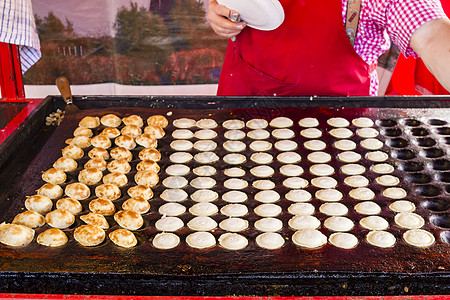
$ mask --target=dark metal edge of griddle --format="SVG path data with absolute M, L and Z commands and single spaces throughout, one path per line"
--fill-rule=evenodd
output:
M 354 273 L 342 272 L 310 273 L 252 274 L 248 275 L 236 274 L 174 276 L 168 275 L 88 273 L 38 273 L 16 272 L 0 272 L 0 293 L 66 294 L 93 295 L 141 295 L 164 296 L 356 296 L 421 295 L 443 295 L 450 294 L 450 274 L 414 274 Z
M 0 167 L 2 167 L 7 160 L 13 155 L 15 154 L 17 150 L 23 147 L 23 145 L 27 143 L 30 136 L 33 136 L 42 126 L 45 122 L 45 117 L 51 112 L 51 108 L 52 104 L 51 98 L 47 98 L 42 101 L 24 121 L 12 132 L 10 136 L 6 138 L 4 142 L 0 144 Z
M 163 96 L 74 96 L 74 102 L 80 109 L 122 107 L 172 108 L 193 109 L 217 109 L 240 108 L 263 107 L 374 107 L 397 108 L 450 108 L 450 96 L 394 96 L 360 97 L 355 96 L 349 97 L 271 97 L 259 96 L 257 97 L 249 96 Z M 48 96 L 54 99 L 60 99 L 60 96 Z

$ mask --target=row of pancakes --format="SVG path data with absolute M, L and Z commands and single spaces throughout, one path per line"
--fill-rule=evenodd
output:
M 26 198 L 25 205 L 27 210 L 17 215 L 10 224 L 0 224 L 0 242 L 10 246 L 26 246 L 34 239 L 34 228 L 41 227 L 47 224 L 52 227 L 39 234 L 36 240 L 41 245 L 55 247 L 63 245 L 69 240 L 64 231 L 75 223 L 75 216 L 83 212 L 83 208 L 80 201 L 91 197 L 91 186 L 96 184 L 95 191 L 96 199 L 90 201 L 88 206 L 90 212 L 79 217 L 86 224 L 75 228 L 73 233 L 74 239 L 84 246 L 94 246 L 103 242 L 106 236 L 105 230 L 110 227 L 105 216 L 114 215 L 114 219 L 121 228 L 110 232 L 108 236 L 116 244 L 123 247 L 132 247 L 138 242 L 132 231 L 139 229 L 143 224 L 142 214 L 150 209 L 149 199 L 153 197 L 152 189 L 159 181 L 158 173 L 160 168 L 157 162 L 162 158 L 157 148 L 157 140 L 165 135 L 164 129 L 168 124 L 168 120 L 162 115 L 152 115 L 146 120 L 147 126 L 142 129 L 144 121 L 138 114 L 121 118 L 111 113 L 100 118 L 89 116 L 83 118 L 74 132 L 74 137 L 66 141 L 69 145 L 62 150 L 62 157 L 55 161 L 52 168 L 43 172 L 42 178 L 46 183 L 37 190 L 37 194 Z M 135 149 L 138 145 L 144 148 L 138 152 L 138 157 L 141 161 L 137 166 L 137 171 L 134 177 L 136 184 L 127 190 L 129 197 L 122 205 L 122 210 L 117 212 L 112 201 L 121 197 L 121 188 L 129 183 L 126 174 L 132 170 L 129 162 L 134 158 L 130 150 Z M 68 183 L 63 190 L 60 185 L 65 183 L 67 178 L 66 172 L 75 172 L 78 167 L 78 160 L 84 157 L 86 148 L 91 148 L 88 153 L 89 159 L 78 173 L 78 182 Z M 105 127 L 97 135 L 93 134 L 102 126 Z M 105 170 L 111 172 L 103 176 Z
M 276 128 L 271 135 L 278 139 L 275 146 L 280 151 L 294 151 L 298 146 L 295 141 L 290 140 L 295 134 L 290 128 L 294 121 L 284 117 L 279 117 L 269 122 L 263 119 L 255 119 L 245 122 L 238 120 L 227 120 L 221 125 L 227 129 L 222 147 L 229 152 L 243 152 L 247 146 L 242 140 L 247 134 L 240 130 L 246 126 L 252 130 L 247 135 L 254 140 L 249 147 L 262 159 L 250 158 L 254 162 L 262 164 L 260 172 L 250 172 L 257 177 L 255 182 L 270 181 L 272 187 L 259 192 L 255 196 L 255 200 L 264 203 L 255 207 L 255 214 L 266 218 L 258 220 L 254 225 L 259 231 L 272 233 L 263 236 L 277 241 L 280 247 L 283 237 L 277 233 L 283 226 L 282 222 L 274 217 L 281 215 L 281 207 L 275 204 L 281 196 L 272 189 L 276 186 L 270 180 L 262 179 L 271 177 L 274 173 L 273 168 L 264 164 L 270 164 L 273 160 L 273 156 L 266 160 L 262 156 L 272 156 L 265 152 L 272 148 L 272 144 L 266 140 L 271 134 L 263 128 L 270 126 Z M 299 121 L 299 125 L 308 128 L 301 131 L 302 136 L 310 139 L 305 144 L 305 148 L 316 151 L 308 155 L 308 161 L 315 163 L 310 169 L 311 174 L 319 176 L 310 181 L 312 185 L 321 189 L 317 191 L 315 197 L 325 202 L 320 206 L 319 211 L 330 217 L 325 220 L 323 226 L 333 232 L 328 241 L 337 247 L 352 248 L 357 246 L 358 241 L 355 236 L 347 232 L 354 228 L 354 222 L 345 216 L 350 211 L 344 204 L 338 203 L 343 197 L 342 192 L 336 189 L 338 182 L 332 176 L 335 172 L 334 168 L 327 164 L 331 159 L 331 154 L 318 151 L 326 148 L 326 143 L 317 139 L 322 136 L 322 131 L 316 128 L 320 123 L 314 118 L 305 118 Z M 338 140 L 333 143 L 334 148 L 342 151 L 337 157 L 347 164 L 343 166 L 341 171 L 348 176 L 343 180 L 346 185 L 354 188 L 350 193 L 352 198 L 362 201 L 356 204 L 354 208 L 356 212 L 364 216 L 360 222 L 361 227 L 370 230 L 366 237 L 370 244 L 380 247 L 392 247 L 396 241 L 395 237 L 387 231 L 389 224 L 383 217 L 375 216 L 381 212 L 381 207 L 372 200 L 376 194 L 368 188 L 369 180 L 361 175 L 367 168 L 358 163 L 362 156 L 356 152 L 352 152 L 356 147 L 356 143 L 348 138 L 355 134 L 347 127 L 351 124 L 345 118 L 331 118 L 326 122 L 333 127 L 328 133 Z M 385 163 L 390 155 L 380 150 L 384 144 L 376 138 L 378 131 L 372 127 L 374 122 L 367 118 L 352 119 L 352 124 L 357 128 L 356 133 L 363 138 L 361 147 L 370 151 L 364 156 L 367 160 L 376 163 L 370 168 L 374 173 L 385 174 L 376 178 L 377 184 L 386 187 L 382 193 L 384 197 L 395 200 L 406 198 L 406 190 L 395 186 L 400 183 L 398 178 L 387 174 L 394 171 L 392 165 Z M 212 139 L 218 135 L 213 129 L 219 125 L 212 119 L 196 120 L 185 118 L 174 120 L 175 127 L 179 128 L 172 133 L 173 141 L 170 146 L 177 151 L 187 151 L 193 148 L 201 152 L 194 156 L 197 163 L 212 164 L 220 158 L 212 152 L 207 158 L 216 157 L 213 161 L 199 158 L 203 151 L 214 151 L 219 146 Z M 389 209 L 398 213 L 395 218 L 395 223 L 402 228 L 411 229 L 403 236 L 409 244 L 424 247 L 430 246 L 435 240 L 429 232 L 419 229 L 424 225 L 423 218 L 411 211 L 413 203 L 405 200 L 398 200 L 389 205 Z M 171 177 L 166 178 L 162 184 L 167 188 L 160 196 L 167 201 L 182 201 L 189 196 L 182 189 L 189 184 L 182 176 L 190 172 L 190 167 L 182 163 L 189 163 L 188 153 L 176 152 L 169 157 L 174 164 L 169 166 L 166 171 Z M 309 203 L 295 203 L 289 207 L 289 213 L 295 215 L 288 222 L 290 228 L 300 231 L 305 230 L 316 230 L 309 233 L 321 241 L 327 240 L 317 230 L 322 224 L 314 215 L 315 207 Z M 287 176 L 293 175 L 282 184 L 292 189 L 285 198 L 292 198 L 294 202 L 308 202 L 313 198 L 305 189 L 309 183 L 300 177 L 304 170 L 296 164 L 301 158 L 286 161 L 280 158 L 278 161 L 289 164 L 282 167 L 294 171 L 295 175 L 287 171 L 282 173 Z M 206 165 L 195 168 L 193 172 L 200 176 L 191 181 L 190 185 L 198 190 L 190 196 L 195 202 L 199 193 L 211 195 L 212 190 L 203 190 L 215 186 L 216 182 L 212 177 L 218 172 L 212 166 Z M 242 205 L 248 198 L 243 192 L 235 191 L 250 186 L 244 179 L 232 178 L 224 182 L 225 187 L 233 190 L 222 195 L 222 199 L 234 206 Z M 219 212 L 218 207 L 211 203 L 198 203 L 193 206 L 206 206 L 203 218 L 208 230 L 216 228 L 217 224 L 208 216 Z M 162 210 L 170 216 L 159 229 L 163 231 L 174 231 L 183 227 L 183 223 L 172 214 Z M 223 172 L 233 177 L 242 177 L 246 172 L 237 167 L 231 167 Z M 314 243 L 301 242 L 304 236 L 299 233 L 293 236 L 294 243 L 307 247 L 319 247 Z M 175 211 L 184 213 L 187 209 L 177 203 L 168 203 Z M 235 227 L 242 231 L 248 227 L 248 222 L 241 218 Z M 230 217 L 225 224 L 219 224 L 220 229 L 229 230 Z M 244 237 L 234 236 L 235 242 L 243 245 Z M 412 241 L 411 236 L 424 238 L 423 242 Z M 212 244 L 213 236 L 203 234 Z M 257 238 L 256 243 L 263 247 L 261 240 Z M 193 138 L 198 139 L 194 144 L 188 140 Z M 246 163 L 245 157 L 236 164 Z M 259 130 L 261 134 L 248 135 Z M 182 160 L 181 154 L 185 154 L 187 160 Z M 177 225 L 170 228 L 169 221 Z M 200 130 L 192 131 L 197 126 Z M 209 199 L 215 201 L 217 196 Z M 308 199 L 303 198 L 308 193 Z M 192 230 L 192 224 L 187 224 Z

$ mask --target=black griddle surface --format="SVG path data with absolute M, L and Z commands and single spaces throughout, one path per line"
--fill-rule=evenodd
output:
M 304 250 L 287 241 L 286 246 L 278 250 L 270 251 L 258 248 L 252 241 L 246 249 L 238 251 L 225 250 L 218 246 L 205 250 L 194 250 L 183 243 L 175 249 L 164 251 L 153 248 L 150 241 L 157 232 L 153 226 L 155 207 L 149 215 L 143 229 L 136 232 L 139 242 L 137 247 L 128 250 L 118 247 L 108 240 L 96 247 L 88 248 L 80 246 L 72 237 L 74 227 L 81 224 L 77 217 L 77 224 L 66 230 L 70 242 L 65 246 L 53 249 L 40 246 L 34 241 L 27 247 L 14 249 L 10 247 L 0 246 L 0 263 L 5 282 L 21 273 L 32 277 L 33 281 L 52 278 L 57 282 L 65 282 L 59 290 L 63 290 L 78 278 L 92 277 L 94 283 L 104 282 L 107 286 L 124 279 L 128 290 L 140 294 L 148 293 L 136 291 L 128 284 L 139 282 L 140 277 L 150 286 L 166 282 L 169 289 L 162 288 L 161 294 L 185 294 L 180 287 L 185 287 L 192 278 L 192 287 L 185 290 L 191 294 L 199 294 L 191 291 L 193 286 L 207 286 L 211 295 L 231 294 L 229 289 L 220 289 L 217 284 L 224 280 L 242 294 L 277 294 L 276 286 L 289 282 L 285 287 L 278 290 L 279 294 L 346 294 L 345 290 L 336 288 L 350 282 L 360 283 L 356 294 L 365 294 L 363 285 L 386 280 L 380 287 L 388 294 L 387 285 L 395 286 L 400 282 L 414 282 L 419 280 L 427 286 L 434 281 L 438 291 L 443 291 L 449 277 L 448 270 L 450 266 L 448 256 L 449 250 L 448 230 L 442 222 L 438 227 L 429 220 L 434 216 L 448 218 L 448 210 L 427 209 L 427 205 L 420 205 L 425 201 L 431 201 L 430 206 L 437 205 L 432 198 L 422 194 L 413 200 L 422 216 L 426 219 L 426 228 L 436 236 L 436 245 L 426 249 L 415 248 L 407 245 L 401 240 L 402 229 L 393 226 L 389 229 L 397 238 L 398 244 L 390 249 L 375 248 L 364 242 L 365 231 L 359 228 L 353 232 L 360 240 L 359 246 L 352 250 L 343 250 L 329 245 L 317 250 Z M 40 174 L 58 158 L 67 138 L 71 136 L 82 116 L 112 113 L 122 116 L 137 114 L 145 119 L 152 114 L 170 114 L 169 121 L 182 117 L 202 118 L 209 117 L 216 119 L 219 124 L 225 119 L 238 118 L 246 120 L 258 117 L 269 119 L 283 115 L 297 121 L 303 116 L 316 116 L 322 123 L 330 117 L 341 116 L 350 119 L 360 116 L 367 116 L 379 121 L 375 127 L 380 131 L 401 127 L 403 132 L 410 121 L 413 126 L 413 120 L 443 120 L 450 123 L 449 110 L 443 109 L 347 108 L 316 107 L 312 108 L 268 107 L 209 110 L 162 108 L 115 108 L 91 109 L 67 116 L 63 123 L 56 130 L 22 176 L 20 182 L 11 188 L 8 197 L 9 205 L 1 217 L 2 221 L 10 222 L 15 215 L 22 210 L 25 196 L 30 195 L 43 184 Z M 173 126 L 169 126 L 159 148 L 164 158 L 161 164 L 163 171 L 168 163 L 167 157 L 172 151 L 169 146 L 171 141 L 170 132 L 174 130 Z M 446 183 L 434 176 L 432 181 L 418 186 L 438 186 L 441 192 L 440 197 L 446 198 Z M 448 156 L 430 159 L 418 156 L 414 159 L 431 167 L 431 173 L 446 173 L 432 169 L 432 163 L 439 160 L 442 164 Z M 391 147 L 382 149 L 392 153 L 405 150 L 420 151 L 417 147 L 410 146 L 406 149 Z M 157 207 L 162 201 L 157 198 L 164 188 L 160 185 L 155 188 L 156 197 L 151 204 Z M 321 283 L 325 286 L 322 292 L 309 286 Z M 79 290 L 86 290 L 92 283 L 77 285 Z M 403 185 L 409 190 L 416 188 L 406 180 Z M 257 233 L 254 228 L 247 236 L 255 237 Z M 400 138 L 383 135 L 382 140 Z M 405 159 L 398 163 L 415 165 Z M 297 290 L 303 285 L 297 280 L 303 280 L 304 292 Z M 328 280 L 332 280 L 331 289 L 326 288 Z M 282 233 L 289 238 L 293 231 Z M 390 290 L 399 293 L 399 286 Z M 298 134 L 299 129 L 297 124 L 293 129 Z M 224 165 L 218 164 L 217 169 L 223 169 Z M 252 287 L 246 292 L 245 284 Z M 391 156 L 390 163 L 397 164 Z M 166 176 L 161 171 L 161 181 Z M 45 229 L 37 229 L 36 235 Z M 389 217 L 392 225 L 393 212 Z M 416 282 L 416 291 L 421 290 Z M 108 232 L 119 227 L 115 225 Z M 220 143 L 220 134 L 216 141 Z M 444 139 L 441 143 L 446 148 Z M 329 231 L 321 230 L 328 235 Z

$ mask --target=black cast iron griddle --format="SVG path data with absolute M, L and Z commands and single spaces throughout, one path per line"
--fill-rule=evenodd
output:
M 154 114 L 165 114 L 170 122 L 177 118 L 190 117 L 194 119 L 213 118 L 220 124 L 226 119 L 235 118 L 246 120 L 257 118 L 271 119 L 278 116 L 286 116 L 294 120 L 295 139 L 300 145 L 299 152 L 304 158 L 300 164 L 307 171 L 311 164 L 305 158 L 308 152 L 301 146 L 304 140 L 299 135 L 298 119 L 313 116 L 319 119 L 323 131 L 330 129 L 325 120 L 339 115 L 350 120 L 359 116 L 369 117 L 376 121 L 375 127 L 381 132 L 380 139 L 386 143 L 382 150 L 390 154 L 388 162 L 396 167 L 394 174 L 401 179 L 401 184 L 408 192 L 408 199 L 416 204 L 417 211 L 426 221 L 424 228 L 435 235 L 436 243 L 431 248 L 421 249 L 407 245 L 400 237 L 404 231 L 393 223 L 394 213 L 387 208 L 389 201 L 378 195 L 374 200 L 382 207 L 381 215 L 390 222 L 389 231 L 397 237 L 397 244 L 391 249 L 376 248 L 363 240 L 367 231 L 357 224 L 361 216 L 351 210 L 357 202 L 346 194 L 350 188 L 343 186 L 343 175 L 337 171 L 335 177 L 340 183 L 338 188 L 345 194 L 343 201 L 350 209 L 348 217 L 356 223 L 352 232 L 361 241 L 356 249 L 342 250 L 328 244 L 321 249 L 307 250 L 295 246 L 290 240 L 293 230 L 288 228 L 287 221 L 292 216 L 285 212 L 290 203 L 283 196 L 288 190 L 280 185 L 284 177 L 277 172 L 272 178 L 282 198 L 279 203 L 284 211 L 280 217 L 284 224 L 281 234 L 287 239 L 284 248 L 271 251 L 259 248 L 253 240 L 260 233 L 252 226 L 243 233 L 251 242 L 244 250 L 230 251 L 217 246 L 204 250 L 191 249 L 184 242 L 184 237 L 192 231 L 185 229 L 178 232 L 182 241 L 177 248 L 170 250 L 157 250 L 150 243 L 157 231 L 153 225 L 160 216 L 156 209 L 165 202 L 157 196 L 165 189 L 161 184 L 155 187 L 155 197 L 151 201 L 151 212 L 143 216 L 145 221 L 144 227 L 135 232 L 140 243 L 132 249 L 119 248 L 107 239 L 97 247 L 87 248 L 80 245 L 73 239 L 73 229 L 82 224 L 78 216 L 76 223 L 65 231 L 69 238 L 68 245 L 53 249 L 41 246 L 34 241 L 28 247 L 15 249 L 0 245 L 0 264 L 4 279 L 10 274 L 25 274 L 34 278 L 56 278 L 58 282 L 73 283 L 77 278 L 92 277 L 94 281 L 75 285 L 83 291 L 99 282 L 110 285 L 122 279 L 128 282 L 127 289 L 139 294 L 148 294 L 130 287 L 141 279 L 154 288 L 152 280 L 172 286 L 184 285 L 191 280 L 192 287 L 185 290 L 195 294 L 193 286 L 204 284 L 209 287 L 210 295 L 229 294 L 230 290 L 219 288 L 217 284 L 224 280 L 242 294 L 277 294 L 275 285 L 280 285 L 279 294 L 299 294 L 300 279 L 306 284 L 332 281 L 334 287 L 342 282 L 359 283 L 358 293 L 364 293 L 365 285 L 372 280 L 378 283 L 386 293 L 384 280 L 388 283 L 414 280 L 419 291 L 419 280 L 429 288 L 429 281 L 434 282 L 441 292 L 449 276 L 449 207 L 448 203 L 450 162 L 447 152 L 450 135 L 450 118 L 447 109 L 342 108 L 311 107 L 307 108 L 246 108 L 213 110 L 130 108 L 111 108 L 86 110 L 66 117 L 22 176 L 19 184 L 11 188 L 8 199 L 10 204 L 1 216 L 2 221 L 8 222 L 23 209 L 24 199 L 42 185 L 41 172 L 50 168 L 81 119 L 86 115 L 99 116 L 112 112 L 122 117 L 135 114 L 145 118 Z M 167 176 L 164 171 L 169 164 L 171 133 L 175 128 L 170 124 L 158 148 L 162 154 L 160 182 Z M 334 156 L 330 164 L 338 170 L 343 163 L 336 159 L 337 150 L 331 147 L 332 138 L 324 133 L 323 140 L 329 145 L 325 151 Z M 221 158 L 225 153 L 221 145 L 225 129 L 219 126 L 216 141 L 219 145 L 217 153 Z M 223 181 L 226 177 L 220 172 L 215 178 L 218 183 L 214 189 L 220 194 L 224 193 Z M 248 207 L 250 211 L 258 204 L 251 197 L 258 191 L 250 186 L 246 191 L 249 195 Z M 315 199 L 311 202 L 316 208 L 316 215 L 322 222 L 327 216 L 317 212 L 320 201 Z M 313 291 L 306 289 L 307 293 L 326 294 L 342 294 L 336 290 Z M 160 284 L 162 294 L 186 294 L 180 290 L 165 289 Z M 127 197 L 122 189 L 123 196 L 115 202 L 117 210 Z M 248 217 L 251 225 L 258 218 L 252 211 Z M 226 165 L 221 161 L 214 165 L 218 170 L 226 169 Z M 248 160 L 242 167 L 247 171 L 254 165 Z M 108 217 L 111 228 L 107 233 L 119 227 Z M 217 229 L 212 232 L 217 238 L 224 230 Z M 364 158 L 360 163 L 368 167 L 372 164 Z M 428 145 L 424 139 L 434 139 L 436 144 Z M 76 180 L 76 175 L 68 174 L 69 182 Z M 87 214 L 87 204 L 92 197 L 82 202 Z M 309 180 L 313 177 L 305 170 L 304 178 Z M 220 200 L 214 203 L 220 207 L 227 203 Z M 322 227 L 321 231 L 328 236 L 331 232 Z M 381 187 L 371 184 L 374 190 L 379 192 Z M 184 204 L 188 207 L 194 203 L 188 199 Z M 49 227 L 36 229 L 36 235 Z M 181 216 L 186 223 L 192 216 Z M 214 216 L 219 223 L 225 216 Z M 309 186 L 308 190 L 314 194 L 316 188 Z M 376 176 L 368 173 L 371 183 Z M 189 181 L 196 176 L 191 174 L 186 177 Z M 273 168 L 278 170 L 279 166 L 275 161 Z M 260 288 L 270 284 L 270 289 Z M 191 161 L 190 166 L 195 167 L 196 163 Z M 187 187 L 188 194 L 194 190 Z M 68 288 L 64 283 L 60 289 Z M 357 152 L 365 150 L 358 147 Z M 358 143 L 357 135 L 353 140 Z M 271 150 L 275 156 L 277 151 Z

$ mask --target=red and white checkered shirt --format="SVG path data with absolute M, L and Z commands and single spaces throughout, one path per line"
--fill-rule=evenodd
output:
M 411 37 L 415 30 L 428 21 L 435 19 L 446 17 L 439 0 L 361 0 L 361 10 L 358 31 L 354 46 L 356 52 L 363 60 L 369 64 L 375 63 L 380 55 L 381 55 L 389 49 L 391 40 L 397 45 L 405 56 L 412 56 L 417 57 L 417 55 L 409 45 Z M 375 71 L 370 74 L 371 78 L 370 87 L 370 95 L 377 95 L 379 84 L 377 73 Z M 345 20 L 348 0 L 342 0 L 342 14 L 345 25 Z

